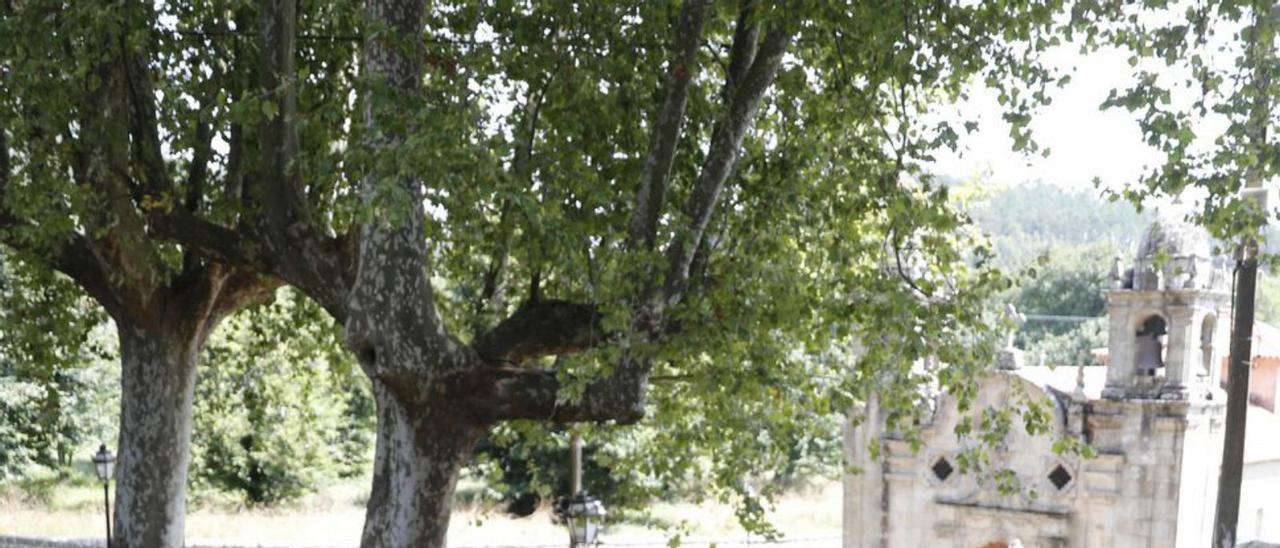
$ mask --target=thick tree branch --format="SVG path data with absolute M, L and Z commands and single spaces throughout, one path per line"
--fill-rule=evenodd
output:
M 246 172 L 245 157 L 245 147 L 244 129 L 242 125 L 236 122 L 231 122 L 228 132 L 228 147 L 226 172 L 224 184 L 226 196 L 236 204 L 244 204 L 248 201 L 245 189 Z M 235 225 L 242 224 L 243 215 L 237 213 Z
M 143 53 L 131 50 L 121 35 L 104 35 L 96 38 L 105 55 L 95 60 L 92 70 L 101 83 L 98 89 L 86 93 L 80 134 L 76 143 L 84 149 L 86 164 L 79 174 L 81 184 L 91 188 L 103 206 L 85 216 L 85 244 L 91 248 L 94 256 L 112 276 L 111 286 L 117 290 L 116 299 L 136 311 L 163 282 L 162 261 L 154 242 L 149 236 L 145 216 L 134 200 L 146 184 L 166 185 L 162 158 L 158 158 L 158 131 L 152 111 L 148 119 L 147 106 L 154 97 L 134 97 L 141 90 L 149 90 L 151 84 L 134 81 L 146 78 L 145 74 L 132 79 L 130 73 L 144 66 Z M 145 184 L 135 184 L 134 173 L 141 173 Z
M 54 267 L 74 280 L 108 312 L 113 318 L 121 318 L 126 314 L 131 314 L 137 306 L 137 302 L 125 303 L 134 296 L 120 290 L 104 267 L 105 261 L 91 241 L 81 234 L 72 234 L 64 241 L 54 245 L 52 251 L 44 254 L 51 257 L 51 262 Z
M 264 100 L 272 106 L 273 116 L 267 116 L 257 131 L 259 142 L 259 169 L 245 181 L 251 205 L 260 212 L 259 217 L 250 222 L 250 231 L 264 244 L 271 258 L 272 271 L 310 296 L 341 322 L 346 316 L 347 298 L 354 274 L 346 257 L 344 242 L 330 236 L 312 222 L 301 185 L 298 156 L 296 46 L 296 0 L 263 0 L 259 9 L 259 83 Z
M 759 39 L 759 26 L 756 20 L 759 4 L 757 0 L 741 0 L 730 55 L 722 96 L 726 104 L 730 103 L 735 96 L 738 85 L 743 81 L 755 58 Z
M 237 231 L 206 220 L 184 209 L 178 208 L 164 214 L 159 214 L 151 216 L 151 226 L 158 237 L 182 243 L 186 247 L 202 256 L 226 262 L 255 268 L 268 273 L 273 270 L 272 259 L 263 247 L 253 245 L 252 241 Z
M 8 143 L 8 131 L 4 126 L 0 126 L 0 216 L 6 211 L 6 203 L 8 186 L 10 177 L 11 165 L 10 151 Z M 1 223 L 0 228 L 4 228 Z
M 272 237 L 284 237 L 305 221 L 306 207 L 301 189 L 298 162 L 296 55 L 296 0 L 265 0 L 259 3 L 259 87 L 269 113 L 259 126 L 261 175 L 253 180 L 252 197 L 260 209 Z
M 619 424 L 633 424 L 644 416 L 644 404 L 651 367 L 650 360 L 641 361 L 626 353 L 612 373 L 589 384 L 578 401 L 563 400 L 561 393 L 562 384 L 553 370 L 504 367 L 487 370 L 486 385 L 478 392 L 492 397 L 485 400 L 488 407 L 484 410 L 493 420 L 543 420 L 555 422 L 614 421 Z
M 194 136 L 195 140 L 186 185 L 184 200 L 184 207 L 189 211 L 195 213 L 199 211 L 205 195 L 205 187 L 208 175 L 208 168 L 211 157 L 213 132 L 210 123 L 203 119 L 206 110 L 202 108 L 197 115 Z
M 783 25 L 768 32 L 743 79 L 738 85 L 728 109 L 715 125 L 710 146 L 691 196 L 685 207 L 688 226 L 679 231 L 668 251 L 669 268 L 663 306 L 669 306 L 680 300 L 688 282 L 690 267 L 722 189 L 738 158 L 742 142 L 767 89 L 771 86 L 781 65 L 782 58 L 793 34 Z
M 629 228 L 629 240 L 632 246 L 646 250 L 652 250 L 656 239 L 657 223 L 661 213 L 683 123 L 688 96 L 688 86 L 697 69 L 696 56 L 702 36 L 704 21 L 712 3 L 707 0 L 685 0 L 680 11 L 675 47 L 675 56 L 669 63 L 663 102 L 652 125 L 649 149 L 643 169 Z
M 545 356 L 581 352 L 599 343 L 604 337 L 600 323 L 602 316 L 596 306 L 554 300 L 526 303 L 509 317 L 487 332 L 477 337 L 472 346 L 486 363 L 498 365 L 520 365 L 530 359 Z
M 211 147 L 213 133 L 211 125 L 202 118 L 208 110 L 205 104 L 196 112 L 195 131 L 192 156 L 185 187 L 184 209 L 193 215 L 197 215 L 200 210 L 204 197 L 212 146 Z M 183 250 L 183 272 L 191 272 L 199 267 L 199 257 L 190 250 Z
M 114 317 L 127 312 L 103 266 L 102 259 L 87 238 L 80 234 L 72 233 L 62 242 L 41 246 L 20 235 L 21 230 L 35 228 L 10 212 L 5 201 L 11 172 L 11 161 L 6 132 L 0 128 L 0 242 L 20 252 L 50 258 L 50 263 L 58 270 L 72 278 L 94 298 Z
M 129 129 L 133 142 L 131 148 L 133 159 L 143 177 L 143 186 L 145 194 L 162 195 L 170 193 L 174 186 L 167 174 L 162 152 L 155 106 L 155 96 L 144 52 L 130 50 L 126 41 L 126 36 L 118 37 L 121 59 L 120 69 L 123 73 L 129 116 Z

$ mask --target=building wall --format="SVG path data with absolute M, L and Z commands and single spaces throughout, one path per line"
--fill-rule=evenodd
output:
M 957 440 L 953 427 L 963 418 L 950 398 L 943 396 L 933 421 L 925 427 L 922 451 L 915 451 L 905 442 L 870 427 L 871 421 L 846 431 L 846 455 L 865 473 L 846 477 L 845 547 L 971 547 L 1018 540 L 1026 547 L 1076 548 L 1095 547 L 1201 547 L 1209 545 L 1219 453 L 1208 448 L 1221 447 L 1222 403 L 1178 400 L 1075 400 L 1054 408 L 1054 430 L 1047 435 L 1028 436 L 1016 418 L 1003 450 L 992 455 L 991 461 L 1009 467 L 1018 477 L 1024 489 L 1012 495 L 1001 494 L 994 485 L 992 473 L 961 474 L 957 456 L 973 441 Z M 1044 390 L 1010 373 L 996 372 L 982 381 L 970 415 L 971 419 L 987 407 L 1015 405 L 1018 397 L 1048 397 Z M 1051 448 L 1055 438 L 1085 430 L 1099 454 L 1095 459 L 1081 460 L 1056 455 Z M 885 437 L 881 459 L 872 462 L 869 452 L 857 449 L 878 435 Z M 1060 464 L 1073 478 L 1065 488 L 1059 490 L 1047 477 Z M 943 481 L 930 468 L 945 457 L 957 470 Z
M 1084 531 L 1073 516 L 1082 504 L 1076 485 L 1081 463 L 1053 454 L 1053 440 L 1066 432 L 1067 418 L 1052 400 L 1054 434 L 1031 437 L 1016 417 L 1003 449 L 991 455 L 991 462 L 1014 471 L 1023 488 L 1012 494 L 1001 494 L 994 483 L 995 467 L 979 473 L 962 473 L 959 454 L 977 443 L 975 439 L 959 440 L 954 433 L 955 426 L 963 417 L 950 397 L 943 397 L 935 417 L 922 434 L 925 449 L 915 452 L 907 442 L 881 433 L 872 420 L 846 429 L 846 456 L 862 473 L 845 475 L 845 547 L 972 547 L 1018 540 L 1026 547 L 1079 547 L 1085 544 L 1070 541 Z M 968 418 L 976 418 L 987 408 L 1003 408 L 1019 397 L 1050 398 L 1042 389 L 1010 373 L 995 373 L 983 380 Z M 1070 473 L 1072 481 L 1061 491 L 1046 476 L 1059 464 Z M 954 471 L 943 480 L 930 468 L 944 458 Z M 882 454 L 875 460 L 865 446 L 878 435 L 882 441 Z
M 1213 525 L 1218 488 L 1218 473 L 1220 469 L 1225 426 L 1225 398 L 1214 402 L 1193 402 L 1188 406 L 1185 427 L 1182 437 L 1182 448 L 1178 525 L 1178 546 L 1199 547 L 1211 545 Z
M 873 457 L 870 450 L 872 440 L 880 437 L 882 419 L 879 415 L 876 403 L 874 399 L 861 409 L 856 410 L 852 415 L 862 422 L 856 426 L 851 422 L 844 424 L 844 444 L 845 460 L 850 466 L 844 475 L 843 486 L 843 544 L 845 548 L 878 547 L 883 546 L 883 525 L 885 497 L 883 459 Z
M 1243 473 L 1239 520 L 1237 526 L 1237 535 L 1241 542 L 1256 540 L 1273 542 L 1280 542 L 1280 499 L 1277 495 L 1280 491 L 1280 460 L 1246 463 Z
M 1094 445 L 1100 454 L 1108 457 L 1105 466 L 1097 467 L 1091 477 L 1098 485 L 1086 481 L 1086 498 L 1096 489 L 1109 499 L 1105 514 L 1097 509 L 1088 508 L 1086 520 L 1102 531 L 1094 536 L 1101 546 L 1148 547 L 1174 547 L 1178 520 L 1178 487 L 1180 446 L 1176 439 L 1181 430 L 1180 415 L 1169 408 L 1175 405 L 1157 401 L 1143 402 L 1102 400 L 1093 403 L 1088 419 Z
M 1272 357 L 1265 357 L 1255 356 L 1253 360 L 1253 367 L 1250 372 L 1249 389 L 1250 403 L 1273 412 L 1277 411 L 1275 406 L 1277 389 L 1280 384 L 1280 359 Z M 1228 359 L 1224 357 L 1221 362 L 1221 368 L 1220 385 L 1223 389 L 1227 388 L 1230 364 Z

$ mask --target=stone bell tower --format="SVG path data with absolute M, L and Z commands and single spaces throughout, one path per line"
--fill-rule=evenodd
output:
M 1102 399 L 1089 401 L 1085 407 L 1086 430 L 1099 456 L 1089 486 L 1088 522 L 1107 534 L 1087 546 L 1167 546 L 1177 548 L 1195 548 L 1210 545 L 1221 450 L 1225 395 L 1216 387 L 1217 371 L 1227 350 L 1230 310 L 1228 275 L 1214 255 L 1210 239 L 1204 229 L 1187 222 L 1182 212 L 1161 210 L 1142 238 L 1132 268 L 1123 271 L 1119 258 L 1113 267 L 1111 286 L 1106 292 L 1109 316 L 1109 360 Z
M 1143 236 L 1132 268 L 1123 271 L 1121 259 L 1117 256 L 1111 272 L 1111 288 L 1106 292 L 1109 316 L 1109 365 L 1103 397 L 1109 399 L 1155 399 L 1176 400 L 1211 398 L 1218 367 L 1227 350 L 1230 300 L 1227 274 L 1213 255 L 1209 236 L 1203 229 L 1186 221 L 1184 214 L 1164 209 Z

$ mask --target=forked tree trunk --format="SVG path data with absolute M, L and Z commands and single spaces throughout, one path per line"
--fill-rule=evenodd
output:
M 122 360 L 120 434 L 117 455 L 113 547 L 126 548 L 175 548 L 183 546 L 186 491 L 192 421 L 192 408 L 196 361 L 202 336 L 150 330 L 117 321 Z
M 445 547 L 455 486 L 460 470 L 470 457 L 485 429 L 467 418 L 439 409 L 409 408 L 401 404 L 387 387 L 375 379 L 374 392 L 378 407 L 378 431 L 373 481 L 361 543 L 362 547 Z

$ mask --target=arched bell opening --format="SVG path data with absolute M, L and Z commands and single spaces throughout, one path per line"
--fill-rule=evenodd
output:
M 1147 317 L 1141 321 L 1135 333 L 1135 347 L 1136 351 L 1135 374 L 1141 377 L 1151 377 L 1164 376 L 1165 371 L 1168 325 L 1167 321 L 1157 313 Z

